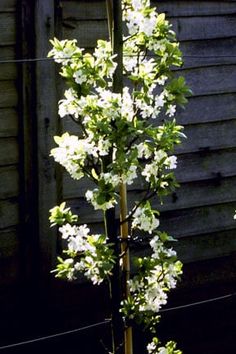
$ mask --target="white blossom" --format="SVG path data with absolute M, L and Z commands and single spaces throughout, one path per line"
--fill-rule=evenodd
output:
M 164 93 L 160 93 L 162 94 L 156 96 L 155 99 L 155 108 L 162 108 L 164 106 L 165 102 L 165 97 Z
M 149 354 L 153 353 L 153 352 L 156 348 L 156 344 L 153 342 L 149 343 L 147 346 L 147 350 Z
M 177 166 L 177 157 L 173 155 L 174 156 L 170 156 L 167 158 L 165 163 L 168 168 L 171 169 L 175 169 Z
M 174 116 L 174 115 L 176 111 L 176 105 L 170 105 L 167 110 L 166 113 L 170 117 Z
M 137 176 L 137 166 L 135 165 L 131 165 L 128 171 L 126 171 L 126 173 L 122 175 L 122 180 L 123 182 L 129 184 L 127 185 L 131 185 L 133 182 L 135 178 L 136 180 Z
M 117 205 L 117 202 L 115 198 L 113 196 L 110 200 L 103 202 L 105 203 L 100 204 L 98 203 L 97 198 L 99 193 L 99 189 L 95 188 L 93 191 L 89 190 L 87 190 L 86 194 L 85 192 L 85 196 L 88 202 L 90 202 L 93 206 L 95 210 L 104 210 L 104 211 L 108 209 L 113 208 L 116 203 Z
M 76 95 L 75 91 L 71 88 L 67 89 L 64 94 L 65 97 L 66 98 L 59 101 L 59 108 L 58 113 L 61 118 L 62 118 L 67 115 L 72 115 L 78 118 L 78 103 L 76 99 Z
M 144 231 L 148 231 L 151 234 L 159 225 L 159 221 L 154 214 L 147 205 L 142 206 L 144 207 L 141 206 L 136 209 L 133 215 L 132 228 L 137 228 Z
M 87 81 L 87 77 L 83 72 L 81 69 L 77 71 L 73 74 L 73 78 L 74 77 L 76 83 L 78 84 L 82 84 L 82 83 Z

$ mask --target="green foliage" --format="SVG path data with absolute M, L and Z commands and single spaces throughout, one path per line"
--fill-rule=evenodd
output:
M 126 219 L 129 224 L 130 239 L 139 238 L 142 233 L 147 233 L 150 237 L 151 256 L 136 259 L 136 272 L 128 282 L 129 296 L 123 298 L 120 310 L 126 322 L 135 322 L 156 334 L 156 326 L 160 319 L 160 310 L 167 302 L 168 292 L 175 287 L 182 272 L 182 265 L 171 246 L 173 238 L 164 232 L 159 231 L 159 211 L 154 209 L 152 198 L 157 197 L 163 204 L 166 198 L 178 185 L 173 171 L 177 166 L 177 158 L 174 154 L 175 148 L 185 137 L 182 126 L 178 125 L 174 117 L 177 105 L 183 106 L 191 93 L 183 77 L 174 77 L 172 68 L 182 66 L 182 55 L 174 32 L 163 14 L 158 14 L 148 0 L 123 0 L 122 4 L 125 29 L 126 34 L 123 38 L 123 70 L 125 86 L 120 94 L 112 92 L 114 74 L 117 64 L 109 41 L 99 40 L 93 53 L 86 53 L 77 46 L 76 40 L 51 41 L 53 47 L 49 54 L 61 67 L 60 73 L 68 85 L 64 98 L 59 101 L 59 113 L 60 117 L 71 116 L 78 125 L 81 133 L 77 136 L 66 133 L 55 138 L 56 147 L 51 150 L 51 156 L 67 170 L 71 177 L 78 180 L 86 176 L 95 185 L 93 190 L 86 191 L 85 197 L 95 210 L 107 211 L 120 203 L 119 188 L 125 184 L 130 185 L 136 183 L 144 188 L 139 200 L 129 204 L 128 214 Z M 94 234 L 86 225 L 79 225 L 77 217 L 63 203 L 51 210 L 50 223 L 57 226 L 66 246 L 55 271 L 56 276 L 74 280 L 82 273 L 95 284 L 111 279 L 114 265 L 120 258 L 122 264 L 123 253 L 114 254 L 113 245 L 106 232 L 106 218 L 104 218 L 104 231 L 100 234 Z M 149 354 L 181 354 L 173 342 L 169 342 L 163 347 L 155 336 L 147 348 Z
M 65 208 L 66 204 L 65 201 L 58 206 L 56 206 L 50 210 L 51 216 L 50 214 L 49 220 L 51 224 L 51 226 L 59 225 L 60 226 L 67 222 L 72 224 L 77 222 L 78 221 L 78 217 L 77 215 L 73 215 L 70 209 L 71 208 Z

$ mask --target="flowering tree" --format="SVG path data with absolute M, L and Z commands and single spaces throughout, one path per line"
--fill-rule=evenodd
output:
M 65 134 L 55 137 L 56 147 L 50 153 L 69 173 L 73 179 L 79 180 L 85 176 L 93 182 L 95 189 L 87 190 L 85 197 L 95 210 L 103 211 L 104 218 L 104 228 L 101 234 L 94 234 L 86 224 L 80 225 L 77 217 L 64 203 L 51 209 L 50 221 L 52 225 L 57 225 L 66 246 L 55 270 L 56 276 L 74 280 L 81 272 L 94 284 L 118 282 L 114 268 L 118 266 L 127 272 L 124 266 L 131 242 L 144 237 L 150 241 L 150 255 L 133 260 L 134 271 L 131 277 L 124 275 L 123 279 L 125 291 L 121 291 L 119 307 L 125 328 L 135 322 L 154 333 L 152 342 L 146 345 L 148 353 L 179 354 L 174 341 L 162 346 L 156 336 L 156 325 L 160 319 L 159 312 L 162 306 L 166 304 L 168 291 L 174 287 L 181 272 L 181 262 L 177 260 L 176 253 L 169 245 L 173 238 L 159 230 L 159 211 L 152 208 L 153 197 L 158 197 L 161 202 L 177 185 L 173 171 L 177 165 L 177 158 L 173 154 L 174 146 L 180 143 L 184 134 L 174 118 L 177 105 L 184 105 L 189 91 L 182 77 L 174 78 L 171 68 L 182 64 L 181 53 L 173 31 L 164 14 L 158 14 L 148 0 L 122 0 L 122 11 L 125 30 L 123 37 L 123 76 L 125 85 L 120 93 L 114 92 L 114 74 L 117 69 L 116 56 L 109 41 L 99 40 L 93 54 L 86 53 L 78 47 L 75 40 L 52 40 L 53 49 L 49 53 L 62 68 L 60 73 L 65 79 L 69 87 L 65 92 L 65 96 L 59 103 L 59 114 L 62 118 L 69 115 L 80 127 L 80 136 Z M 108 213 L 124 203 L 122 191 L 122 186 L 133 184 L 142 186 L 140 197 L 121 218 L 120 224 L 128 227 L 124 237 L 115 229 L 116 234 L 110 235 Z M 116 353 L 117 342 L 111 352 Z M 119 241 L 121 245 L 117 248 Z

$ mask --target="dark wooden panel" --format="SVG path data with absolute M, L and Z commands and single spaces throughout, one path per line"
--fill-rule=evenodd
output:
M 230 15 L 228 16 L 201 17 L 181 18 L 173 18 L 169 21 L 173 24 L 173 29 L 176 33 L 178 40 L 182 41 L 223 38 L 236 36 L 236 16 Z M 107 21 L 103 20 L 95 20 L 77 21 L 73 19 L 65 20 L 63 24 L 64 25 L 63 38 L 76 38 L 80 47 L 94 47 L 97 39 L 108 39 Z
M 161 211 L 179 210 L 189 208 L 214 205 L 215 204 L 229 203 L 234 202 L 236 198 L 234 191 L 236 187 L 236 177 L 226 178 L 222 179 L 215 177 L 217 178 L 212 178 L 212 180 L 181 184 L 181 186 L 175 190 L 175 193 L 165 198 L 162 206 L 158 199 L 153 199 L 152 202 L 154 208 Z M 67 184 L 64 190 L 65 191 L 64 196 L 65 199 L 69 198 L 68 202 L 74 206 L 78 205 L 78 207 L 83 206 L 83 215 L 85 216 L 87 212 L 90 217 L 91 212 L 89 204 L 82 200 L 86 190 L 93 186 L 87 185 L 86 187 L 85 180 L 80 189 L 78 181 L 76 189 L 72 189 L 71 185 L 76 185 L 75 183 Z M 128 206 L 130 210 L 134 206 L 136 201 L 139 201 L 142 196 L 140 188 L 136 187 L 135 191 L 131 186 L 128 193 Z
M 201 235 L 185 237 L 180 239 L 176 242 L 171 245 L 177 251 L 178 257 L 186 266 L 190 263 L 218 258 L 219 257 L 230 256 L 234 254 L 236 250 L 236 229 L 231 229 L 233 230 L 222 231 L 214 233 L 208 233 Z M 143 246 L 139 247 L 136 246 L 132 251 L 133 256 L 143 257 L 145 253 Z M 189 279 L 187 286 L 190 284 Z
M 10 229 L 6 230 L 1 230 L 0 233 L 0 260 L 15 256 L 17 254 L 19 245 L 19 238 L 16 230 L 14 229 Z
M 0 80 L 12 80 L 16 79 L 17 75 L 17 68 L 16 64 L 12 63 L 7 63 L 1 64 L 0 62 Z
M 236 36 L 236 14 L 233 15 L 223 16 L 195 17 L 188 18 L 187 17 L 177 18 L 171 18 L 170 21 L 173 25 L 173 29 L 176 33 L 178 41 L 192 40 L 222 38 L 231 37 Z
M 236 223 L 233 218 L 235 207 L 235 202 L 230 204 L 230 203 L 212 206 L 181 210 L 176 210 L 169 212 L 162 213 L 160 218 L 161 222 L 160 225 L 160 229 L 167 231 L 171 235 L 178 238 L 187 237 L 195 235 L 199 235 L 207 233 L 211 233 L 233 229 L 236 227 Z
M 72 20 L 64 22 L 63 27 L 63 38 L 78 39 L 78 46 L 81 47 L 88 48 L 95 47 L 98 39 L 108 39 L 108 34 L 107 21 L 103 20 L 99 21 L 83 21 L 79 22 Z
M 180 187 L 176 189 L 174 194 L 164 198 L 164 202 L 161 206 L 159 201 L 154 199 L 153 202 L 154 207 L 161 211 L 176 210 L 212 205 L 217 204 L 230 203 L 236 201 L 236 197 L 235 193 L 236 187 L 236 177 L 226 178 L 221 179 L 216 177 L 211 180 L 205 181 L 200 181 L 189 183 L 185 183 L 180 185 Z M 136 199 L 133 191 L 128 193 L 131 195 L 131 200 L 134 201 L 139 197 L 138 193 L 136 193 Z
M 185 17 L 198 16 L 217 15 L 232 14 L 236 14 L 236 6 L 235 2 L 229 1 L 192 1 L 184 0 L 178 1 L 174 0 L 174 1 L 170 0 L 158 1 L 156 0 L 151 2 L 156 7 L 158 12 L 166 12 L 168 17 L 180 17 L 187 16 Z
M 186 70 L 181 70 L 177 73 L 184 76 L 188 85 L 192 90 L 195 96 L 216 94 L 223 93 L 232 93 L 236 92 L 236 79 L 235 81 L 236 73 L 236 65 L 231 65 L 225 66 L 214 66 L 210 67 L 198 68 Z
M 64 172 L 63 177 L 63 198 L 67 199 L 83 197 L 85 193 L 88 189 L 92 189 L 95 188 L 95 184 L 93 184 L 93 182 L 86 178 L 82 178 L 80 181 L 73 180 L 67 172 Z
M 71 18 L 78 20 L 103 20 L 107 18 L 106 8 L 106 4 L 104 0 L 90 2 L 88 5 L 88 1 L 83 0 L 81 1 L 62 1 L 63 17 L 64 20 L 73 19 Z
M 231 121 L 214 122 L 210 123 L 196 124 L 185 126 L 184 132 L 188 138 L 182 140 L 182 144 L 176 148 L 176 152 L 180 153 L 183 152 L 193 152 L 208 148 L 212 150 L 228 148 L 235 147 L 236 145 L 235 133 L 236 129 L 236 120 L 229 120 Z
M 18 281 L 19 281 L 20 273 L 20 269 L 19 254 L 18 256 L 12 257 L 6 259 L 0 260 L 0 282 L 1 286 L 6 288 L 6 287 L 10 286 Z M 12 307 L 7 305 L 9 304 L 6 304 L 6 308 L 10 308 Z M 9 295 L 8 297 L 8 302 L 9 300 Z
M 173 245 L 174 248 L 177 252 L 180 259 L 185 263 L 201 261 L 208 259 L 216 258 L 224 256 L 228 256 L 236 251 L 236 229 L 232 229 L 234 230 L 223 231 L 215 233 L 201 235 L 190 237 L 183 238 Z
M 35 200 L 38 205 L 38 220 L 39 246 L 39 253 L 40 271 L 41 275 L 47 277 L 52 267 L 52 263 L 55 259 L 56 243 L 56 229 L 50 229 L 48 221 L 48 213 L 50 208 L 57 204 L 57 196 L 59 181 L 56 177 L 55 165 L 49 156 L 51 148 L 53 144 L 53 136 L 57 134 L 58 128 L 57 102 L 56 89 L 57 89 L 54 62 L 37 62 L 36 67 L 36 89 L 37 131 L 35 132 L 37 140 L 37 156 L 38 192 L 38 196 Z M 36 36 L 35 41 L 36 57 L 45 57 L 51 48 L 49 41 L 55 34 L 55 24 L 54 22 L 56 9 L 54 0 L 35 0 L 35 12 L 37 15 L 35 18 L 35 26 Z
M 211 196 L 206 194 L 209 186 L 205 185 L 203 197 L 207 195 L 209 197 L 209 201 L 211 204 L 211 197 L 219 198 L 218 203 L 221 199 L 220 192 L 221 188 L 229 197 L 227 190 L 227 181 L 223 181 L 222 178 L 236 176 L 236 150 L 222 150 L 220 151 L 203 151 L 198 153 L 179 156 L 178 166 L 175 173 L 179 183 L 186 183 L 197 182 L 206 180 L 213 181 L 215 183 L 223 183 L 222 187 L 217 189 L 219 196 Z M 85 179 L 81 179 L 79 182 L 72 179 L 66 171 L 64 174 L 63 182 L 64 198 L 74 198 L 83 196 L 87 189 L 95 188 L 92 183 Z M 192 185 L 188 192 L 189 193 L 195 194 L 200 196 L 200 186 Z M 128 188 L 134 190 L 141 188 L 141 183 L 137 182 Z M 185 207 L 192 203 L 188 199 L 184 204 Z M 192 198 L 191 194 L 188 198 Z
M 15 84 L 13 81 L 0 81 L 0 93 L 1 91 L 0 100 L 0 107 L 5 107 L 3 108 L 10 107 L 15 107 L 17 103 L 17 92 Z
M 14 7 L 16 7 L 17 0 L 1 0 L 0 7 L 0 11 L 1 13 L 1 9 L 9 8 Z
M 190 97 L 187 104 L 184 109 L 180 108 L 177 109 L 176 119 L 178 123 L 184 125 L 184 126 L 201 123 L 199 127 L 204 127 L 204 123 L 217 122 L 222 123 L 226 128 L 231 122 L 227 124 L 227 120 L 231 121 L 234 126 L 234 120 L 236 117 L 236 94 L 223 94 L 221 95 L 204 96 L 194 97 Z M 63 127 L 63 131 L 67 131 L 71 134 L 79 134 L 79 126 L 68 117 L 66 117 L 61 120 Z M 191 144 L 190 136 L 187 141 L 183 141 L 184 144 Z M 194 127 L 184 128 L 186 129 L 193 130 L 193 133 L 189 133 L 194 136 Z M 216 140 L 213 145 L 218 144 Z M 186 130 L 186 135 L 189 135 Z M 220 131 L 215 133 L 220 134 Z M 229 143 L 225 142 L 226 146 Z M 231 135 L 234 133 L 230 131 Z M 217 127 L 218 123 L 214 126 Z M 200 143 L 199 146 L 203 146 Z M 205 131 L 205 135 L 207 134 Z
M 230 1 L 186 1 L 159 1 L 155 0 L 157 1 L 152 1 L 152 6 L 157 8 L 158 13 L 162 12 L 166 13 L 168 17 L 183 17 L 202 16 L 217 15 L 236 14 L 236 6 L 234 2 Z M 105 0 L 91 1 L 88 6 L 88 1 L 83 0 L 78 2 L 76 1 L 62 1 L 63 15 L 63 19 L 72 18 L 79 20 L 96 19 L 104 19 L 107 17 L 105 4 Z
M 178 166 L 175 173 L 179 183 L 185 183 L 208 180 L 213 181 L 217 183 L 221 182 L 222 178 L 236 176 L 236 151 L 232 148 L 231 150 L 209 151 L 204 151 L 192 154 L 180 155 L 178 161 Z M 63 184 L 64 186 L 64 198 L 70 198 L 83 196 L 86 190 L 93 188 L 92 183 L 85 179 L 81 179 L 79 182 L 72 179 L 67 172 L 64 172 Z M 140 189 L 141 183 L 137 182 L 130 187 L 130 189 Z
M 15 138 L 1 138 L 0 141 L 0 165 L 9 165 L 14 164 L 18 162 L 18 146 L 17 142 Z
M 198 153 L 190 154 L 179 156 L 178 162 L 178 166 L 176 170 L 176 177 L 179 182 L 186 182 L 197 181 L 215 178 L 220 174 L 224 177 L 236 176 L 236 149 L 228 149 L 230 150 L 208 151 L 203 151 Z
M 15 59 L 16 51 L 14 46 L 1 46 L 1 42 L 0 44 L 1 48 L 0 53 L 0 61 L 3 60 L 10 60 Z M 1 66 L 5 64 L 2 64 L 0 62 L 0 70 L 2 70 L 4 66 Z
M 4 200 L 0 201 L 0 229 L 4 229 L 19 224 L 19 205 L 17 200 L 15 199 L 10 199 L 8 200 Z
M 6 137 L 17 136 L 18 132 L 18 118 L 16 110 L 12 109 L 6 109 L 2 108 L 4 109 L 0 109 L 0 137 Z
M 179 107 L 176 117 L 178 122 L 183 125 L 188 124 L 201 123 L 215 121 L 228 120 L 236 118 L 236 94 L 220 94 L 218 95 L 193 97 L 189 98 L 188 102 L 184 110 Z
M 216 205 L 185 209 L 161 212 L 160 221 L 160 229 L 166 231 L 171 235 L 178 238 L 191 236 L 192 235 L 200 235 L 206 233 L 211 233 L 223 230 L 229 230 L 236 227 L 236 223 L 233 217 L 235 209 L 235 202 L 231 203 L 221 204 Z M 79 202 L 72 201 L 67 205 L 71 205 L 73 209 L 79 216 L 79 221 L 82 223 L 100 223 L 103 219 L 102 212 L 98 211 L 94 211 L 92 207 L 83 200 Z
M 9 45 L 10 44 L 14 44 L 16 41 L 16 33 L 15 14 L 13 13 L 0 13 L 0 39 L 1 45 L 5 44 Z
M 200 67 L 214 65 L 235 64 L 236 54 L 236 38 L 226 38 L 222 39 L 218 39 L 195 41 L 187 41 L 181 43 L 180 48 L 183 53 L 184 64 L 183 68 Z
M 19 193 L 19 173 L 16 167 L 14 166 L 10 166 L 8 167 L 1 167 L 0 170 L 0 199 L 5 199 L 11 197 L 17 196 Z

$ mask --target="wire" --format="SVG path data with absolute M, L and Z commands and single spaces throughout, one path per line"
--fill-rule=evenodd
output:
M 79 332 L 86 330 L 103 325 L 110 323 L 112 321 L 110 319 L 90 325 L 76 329 L 54 334 L 30 340 L 24 341 L 17 343 L 12 344 L 3 346 L 0 347 L 0 350 L 9 349 L 14 347 L 18 347 L 24 345 L 26 345 L 54 338 Z
M 0 60 L 0 64 L 13 63 L 24 63 L 31 62 L 48 61 L 52 61 L 55 59 L 51 58 L 43 57 L 41 58 L 30 58 L 26 59 L 28 58 L 16 59 L 12 59 Z
M 76 329 L 59 333 L 52 335 L 42 337 L 30 340 L 12 344 L 3 346 L 0 347 L 0 350 L 9 349 L 11 348 L 34 343 L 67 335 L 80 332 L 86 330 L 103 325 L 110 323 L 111 323 L 111 319 L 107 319 L 107 320 L 90 325 Z M 164 309 L 162 309 L 158 312 L 162 313 L 174 311 L 183 309 L 197 306 L 206 304 L 231 298 L 236 296 L 236 291 L 235 293 L 229 294 L 222 296 L 209 299 L 192 303 Z
M 0 64 L 19 63 L 35 62 L 46 61 L 54 61 L 54 58 L 42 57 L 40 58 L 32 58 L 12 59 L 0 60 Z M 213 56 L 215 55 L 210 56 L 192 55 L 183 55 L 183 58 L 188 58 L 205 59 L 209 59 L 228 58 L 236 58 L 236 55 L 221 55 Z M 147 56 L 151 57 L 155 57 L 158 55 L 147 55 Z M 135 55 L 127 55 L 127 57 L 133 57 L 137 55 Z M 64 58 L 67 59 L 72 59 L 72 57 L 67 57 L 69 58 Z
M 172 307 L 160 310 L 160 313 L 168 312 L 172 311 L 179 310 L 191 307 L 193 307 L 205 304 L 222 300 L 234 297 L 235 295 L 236 297 L 236 293 L 231 293 L 233 294 L 229 294 L 222 296 L 213 298 L 205 300 L 192 303 L 184 305 L 176 306 L 177 307 Z

